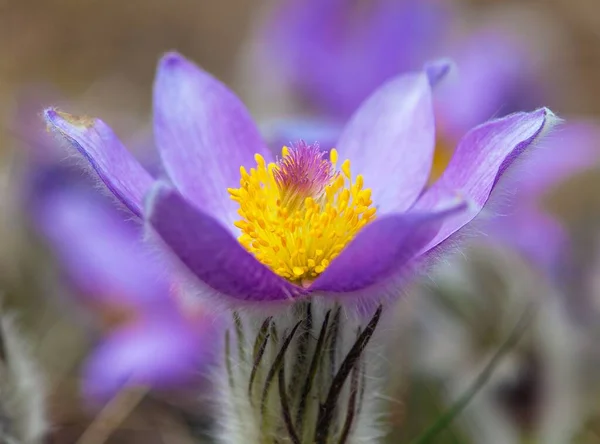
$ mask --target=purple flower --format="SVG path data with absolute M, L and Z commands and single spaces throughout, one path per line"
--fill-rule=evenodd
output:
M 515 114 L 477 126 L 461 140 L 445 173 L 427 190 L 435 143 L 435 134 L 430 79 L 426 72 L 409 73 L 387 82 L 363 103 L 347 124 L 328 160 L 304 143 L 284 148 L 278 160 L 267 148 L 244 106 L 227 87 L 177 54 L 168 54 L 160 61 L 154 92 L 154 125 L 156 142 L 170 183 L 154 180 L 127 151 L 112 131 L 101 120 L 75 117 L 49 108 L 44 114 L 50 127 L 69 141 L 90 163 L 106 186 L 135 215 L 142 218 L 207 290 L 238 301 L 287 301 L 318 293 L 336 297 L 351 294 L 363 298 L 382 296 L 398 276 L 406 274 L 465 226 L 480 212 L 503 173 L 556 120 L 547 109 Z M 312 177 L 330 177 L 317 186 L 281 187 L 274 177 L 286 162 L 306 162 L 310 165 L 294 165 L 294 169 Z M 329 173 L 323 175 L 322 162 L 328 163 Z
M 143 386 L 152 389 L 175 389 L 188 388 L 197 384 L 215 361 L 221 335 L 221 322 L 198 307 L 184 307 L 177 280 L 165 270 L 159 259 L 142 240 L 142 232 L 140 224 L 102 195 L 74 169 L 59 164 L 49 156 L 40 161 L 34 151 L 29 178 L 29 210 L 36 227 L 49 243 L 71 288 L 78 294 L 78 299 L 106 329 L 84 364 L 82 386 L 86 398 L 94 402 L 106 402 L 126 386 Z
M 37 171 L 33 211 L 36 225 L 51 245 L 69 283 L 87 302 L 97 306 L 121 307 L 125 310 L 136 311 L 149 309 L 154 310 L 160 306 L 172 308 L 169 280 L 156 258 L 152 256 L 142 241 L 139 223 L 127 219 L 127 214 L 116 209 L 110 201 L 66 168 L 52 167 Z

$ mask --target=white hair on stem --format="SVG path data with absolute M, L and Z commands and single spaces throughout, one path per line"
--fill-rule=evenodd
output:
M 341 305 L 321 297 L 301 301 L 271 316 L 261 315 L 254 311 L 235 312 L 233 326 L 226 333 L 224 357 L 221 370 L 215 375 L 219 383 L 220 422 L 218 439 L 223 443 L 291 443 L 295 444 L 337 442 L 349 444 L 370 443 L 382 436 L 384 431 L 380 396 L 384 361 L 378 340 L 383 330 L 380 326 L 381 306 L 372 312 L 366 322 Z

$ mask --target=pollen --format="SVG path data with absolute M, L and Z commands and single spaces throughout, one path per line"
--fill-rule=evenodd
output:
M 240 220 L 234 223 L 242 232 L 238 239 L 242 246 L 277 274 L 295 283 L 307 285 L 325 270 L 362 228 L 375 218 L 376 209 L 372 205 L 371 190 L 364 187 L 364 178 L 360 174 L 353 178 L 349 159 L 341 163 L 341 172 L 336 169 L 338 154 L 333 148 L 327 157 L 316 145 L 310 145 L 300 142 L 290 147 L 283 147 L 281 158 L 274 163 L 267 164 L 262 156 L 255 155 L 256 167 L 248 171 L 241 166 L 240 188 L 228 188 L 231 199 L 238 203 Z

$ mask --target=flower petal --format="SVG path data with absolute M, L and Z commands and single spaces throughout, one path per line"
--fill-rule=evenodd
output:
M 431 249 L 468 223 L 480 212 L 487 201 L 494 187 L 507 168 L 534 142 L 539 138 L 543 131 L 551 128 L 558 119 L 547 109 L 543 108 L 531 113 L 516 113 L 501 119 L 491 121 L 473 129 L 460 142 L 445 172 L 435 184 L 423 194 L 414 207 L 416 211 L 427 210 L 437 206 L 439 202 L 458 195 L 468 199 L 471 204 L 469 210 L 445 221 L 435 238 L 426 246 L 425 250 Z
M 154 121 L 156 142 L 166 170 L 172 181 L 182 194 L 204 211 L 220 220 L 229 227 L 236 219 L 237 205 L 229 197 L 227 188 L 239 186 L 241 165 L 249 168 L 255 165 L 254 154 L 259 153 L 269 160 L 271 156 L 247 110 L 237 97 L 223 84 L 178 54 L 169 53 L 160 61 L 154 88 Z
M 149 174 L 123 145 L 109 127 L 102 120 L 78 117 L 52 109 L 47 109 L 44 113 L 47 122 L 51 129 L 57 132 L 76 148 L 87 160 L 107 187 L 125 206 L 137 216 L 141 217 L 143 198 L 148 191 L 153 181 Z
M 143 243 L 139 224 L 129 220 L 110 202 L 72 171 L 59 167 L 38 170 L 31 198 L 31 211 L 35 224 L 49 242 L 71 284 L 87 299 L 104 306 L 136 308 L 146 310 L 162 310 L 173 303 L 170 298 L 170 284 L 148 247 Z
M 293 285 L 276 275 L 247 252 L 221 223 L 212 217 L 198 210 L 176 191 L 163 184 L 158 184 L 149 195 L 147 217 L 150 224 L 180 260 L 194 275 L 211 288 L 228 297 L 244 301 L 269 301 L 286 300 L 304 292 L 300 288 Z
M 434 121 L 431 92 L 428 75 L 423 72 L 400 76 L 382 86 L 359 108 L 344 130 L 338 144 L 340 159 L 350 159 L 355 174 L 363 174 L 366 187 L 372 188 L 374 201 L 381 213 L 397 212 L 406 210 L 414 203 L 427 182 L 432 164 L 435 140 Z
M 87 399 L 96 402 L 107 402 L 126 387 L 147 387 L 161 390 L 184 388 L 195 382 L 213 361 L 217 350 L 215 343 L 216 335 L 210 331 L 211 325 L 199 330 L 178 317 L 170 319 L 160 319 L 144 320 L 114 331 L 95 349 L 85 365 L 83 379 L 83 391 Z
M 432 212 L 395 214 L 388 215 L 376 220 L 364 228 L 357 236 L 316 280 L 309 290 L 337 293 L 358 291 L 379 283 L 384 280 L 395 275 L 414 258 L 424 245 L 428 243 L 436 234 L 445 219 L 462 211 L 466 208 L 465 202 L 458 201 Z

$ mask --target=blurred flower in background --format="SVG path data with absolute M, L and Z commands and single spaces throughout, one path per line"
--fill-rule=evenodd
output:
M 111 129 L 99 119 L 74 116 L 51 108 L 43 111 L 48 125 L 88 162 L 99 178 L 121 204 L 155 230 L 167 247 L 196 278 L 198 293 L 219 298 L 242 310 L 247 305 L 295 306 L 309 298 L 317 305 L 327 301 L 379 305 L 372 319 L 376 326 L 386 297 L 401 293 L 403 282 L 418 264 L 430 260 L 483 210 L 499 179 L 520 156 L 551 130 L 557 119 L 545 108 L 489 121 L 468 132 L 460 141 L 445 173 L 426 190 L 435 144 L 431 88 L 447 71 L 445 64 L 434 64 L 420 72 L 400 75 L 376 90 L 360 107 L 343 131 L 339 141 L 340 155 L 349 159 L 342 162 L 339 174 L 334 172 L 339 156 L 333 149 L 327 163 L 318 147 L 299 143 L 283 149 L 283 161 L 272 163 L 270 154 L 244 105 L 226 86 L 175 52 L 166 54 L 159 63 L 154 91 L 154 128 L 159 152 L 170 183 L 155 180 L 127 150 Z M 267 397 L 263 395 L 258 414 L 245 413 L 240 416 L 255 424 L 254 441 L 289 431 L 290 437 L 296 435 L 287 419 L 270 432 L 262 425 Z M 334 409 L 331 392 L 339 389 L 338 374 L 348 376 L 348 360 L 363 340 L 362 333 L 340 366 L 332 366 L 337 376 L 320 379 L 330 388 L 323 412 Z M 252 401 L 236 404 L 239 394 L 231 389 L 221 396 L 226 417 L 253 407 Z M 306 409 L 319 412 L 314 432 L 316 442 L 327 442 L 329 419 L 311 401 Z M 267 374 L 272 375 L 282 359 L 298 325 L 313 318 L 311 313 L 306 321 L 301 318 L 288 335 Z M 254 353 L 270 324 L 279 330 L 275 316 L 269 316 L 255 333 Z M 376 427 L 375 410 L 356 406 L 368 420 L 366 432 Z M 251 387 L 261 354 L 257 355 L 242 385 Z M 282 409 L 287 403 L 285 375 L 278 373 Z M 228 373 L 230 381 L 222 384 L 232 389 L 239 385 L 228 363 L 220 373 Z M 250 345 L 238 331 L 237 344 L 242 350 Z M 364 365 L 361 372 L 368 381 L 372 365 Z M 375 209 L 368 208 L 375 201 L 379 217 L 372 222 Z M 308 363 L 307 357 L 300 355 L 295 363 Z M 352 175 L 351 161 L 362 174 Z M 358 329 L 373 334 L 370 325 Z M 264 394 L 272 380 L 266 376 Z M 312 368 L 299 372 L 311 377 Z M 239 352 L 240 366 L 244 366 L 243 352 Z M 363 183 L 374 186 L 363 191 Z M 235 240 L 239 228 L 243 234 Z M 232 188 L 239 181 L 241 189 Z
M 75 323 L 85 328 L 95 344 L 84 360 L 81 371 L 81 393 L 87 405 L 99 407 L 134 389 L 168 399 L 197 416 L 207 414 L 204 404 L 210 391 L 207 379 L 218 357 L 224 326 L 222 319 L 212 314 L 195 299 L 187 297 L 185 282 L 168 269 L 143 238 L 142 227 L 122 209 L 117 208 L 86 173 L 76 166 L 53 136 L 47 132 L 39 113 L 39 103 L 56 96 L 47 88 L 30 88 L 22 97 L 13 130 L 25 148 L 25 165 L 20 170 L 20 196 L 32 224 L 48 245 L 58 264 L 66 293 L 53 300 L 75 317 Z M 143 130 L 132 138 L 134 151 L 153 168 L 154 158 L 149 141 Z
M 508 205 L 500 205 L 496 210 L 500 215 L 491 222 L 489 237 L 487 241 L 495 242 L 513 247 L 537 266 L 540 271 L 545 272 L 547 278 L 559 284 L 564 274 L 563 269 L 569 267 L 569 262 L 573 260 L 572 251 L 567 233 L 561 222 L 547 211 L 543 205 L 545 198 L 571 178 L 594 168 L 600 161 L 600 126 L 598 122 L 575 118 L 566 123 L 544 141 L 540 148 L 527 159 L 505 185 L 504 192 L 515 197 Z
M 56 165 L 36 172 L 32 202 L 32 216 L 39 230 L 47 239 L 62 267 L 66 277 L 79 296 L 79 301 L 99 322 L 98 326 L 106 332 L 85 365 L 83 385 L 84 394 L 93 400 L 108 401 L 127 385 L 159 389 L 192 389 L 194 381 L 206 376 L 218 350 L 219 331 L 218 322 L 198 305 L 194 308 L 177 299 L 184 286 L 179 289 L 175 279 L 166 275 L 165 268 L 144 243 L 140 227 L 133 221 L 127 220 L 124 213 L 114 209 L 111 202 L 76 173 Z
M 542 97 L 547 101 L 547 88 L 541 75 L 544 65 L 543 56 L 532 43 L 525 42 L 500 20 L 488 20 L 466 32 L 457 33 L 458 13 L 448 2 L 408 0 L 395 1 L 381 0 L 367 3 L 344 0 L 307 1 L 289 0 L 274 7 L 256 34 L 256 48 L 248 70 L 257 69 L 256 80 L 281 85 L 292 105 L 287 111 L 290 121 L 276 121 L 267 127 L 273 134 L 274 146 L 305 129 L 308 138 L 320 127 L 320 132 L 347 119 L 373 90 L 397 74 L 421 69 L 427 62 L 440 57 L 451 57 L 458 69 L 438 87 L 435 97 L 438 152 L 435 175 L 441 173 L 457 141 L 471 128 L 489 119 L 516 111 L 530 109 L 540 105 Z M 314 118 L 312 127 L 306 127 L 305 118 Z M 259 107 L 268 118 L 269 112 L 264 105 Z

